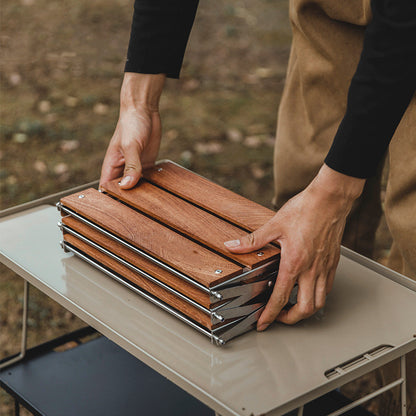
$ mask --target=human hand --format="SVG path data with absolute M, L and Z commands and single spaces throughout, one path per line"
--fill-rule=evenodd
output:
M 361 194 L 365 180 L 351 177 L 339 173 L 324 165 L 319 173 L 307 188 L 286 203 L 271 220 L 254 232 L 236 240 L 224 243 L 232 253 L 245 253 L 257 250 L 272 241 L 279 243 L 281 248 L 281 259 L 276 282 L 269 300 L 257 323 L 257 330 L 263 331 L 275 320 L 288 324 L 293 324 L 312 315 L 324 306 L 326 298 L 332 287 L 339 258 L 341 241 L 347 216 L 355 199 Z M 297 303 L 288 310 L 283 309 L 296 282 L 298 283 Z
M 153 165 L 157 157 L 161 138 L 161 122 L 158 107 L 159 100 L 163 87 L 165 77 L 162 73 L 154 75 L 126 73 L 123 82 L 121 93 L 120 116 L 115 131 L 107 149 L 101 172 L 100 185 L 123 175 L 120 187 L 127 190 L 135 185 L 141 177 L 142 169 Z

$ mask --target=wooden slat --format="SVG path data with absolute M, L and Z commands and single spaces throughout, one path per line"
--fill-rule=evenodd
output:
M 129 249 L 116 241 L 106 236 L 94 229 L 74 218 L 70 217 L 63 217 L 62 223 L 97 244 L 120 257 L 126 261 L 152 276 L 200 304 L 208 308 L 212 306 L 208 294 L 200 290 L 191 284 L 183 280 L 133 252 Z
M 171 162 L 162 162 L 155 166 L 144 171 L 143 175 L 145 179 L 179 196 L 208 210 L 249 231 L 253 231 L 263 225 L 274 216 L 275 212 L 243 197 Z
M 65 234 L 65 241 L 71 244 L 106 267 L 123 276 L 144 290 L 191 318 L 210 330 L 212 326 L 210 316 L 201 311 L 188 303 L 176 297 L 169 292 L 135 273 L 115 260 L 110 258 L 91 246 L 83 242 L 77 238 L 69 234 Z
M 224 242 L 240 238 L 246 233 L 241 229 L 174 195 L 143 180 L 134 188 L 129 190 L 122 190 L 118 184 L 118 179 L 102 185 L 103 190 L 165 224 L 206 245 L 249 268 L 257 267 L 278 257 L 280 250 L 270 245 L 266 246 L 257 252 L 242 254 L 232 254 L 224 247 Z M 259 251 L 262 255 L 258 256 Z
M 207 287 L 215 285 L 241 273 L 243 269 L 207 249 L 120 203 L 94 189 L 88 189 L 61 199 L 62 204 L 132 244 L 189 276 Z M 215 274 L 215 270 L 222 270 L 221 274 Z M 83 197 L 79 198 L 82 193 Z

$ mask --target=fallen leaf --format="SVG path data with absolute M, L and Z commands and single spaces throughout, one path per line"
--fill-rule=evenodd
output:
M 256 179 L 261 179 L 265 177 L 266 173 L 266 172 L 260 165 L 254 164 L 250 167 L 253 177 Z
M 226 136 L 228 140 L 234 143 L 240 143 L 243 139 L 243 135 L 241 131 L 236 128 L 231 128 L 226 132 Z
M 193 156 L 192 152 L 188 150 L 184 151 L 180 154 L 180 164 L 186 167 L 190 167 L 192 162 Z
M 16 185 L 18 181 L 17 177 L 13 175 L 12 175 L 6 178 L 6 184 L 9 185 Z
M 164 134 L 164 138 L 167 140 L 171 141 L 177 139 L 179 135 L 179 132 L 175 129 L 170 129 Z
M 28 138 L 27 134 L 23 133 L 17 133 L 13 134 L 13 139 L 12 137 L 13 142 L 21 144 L 26 142 Z
M 259 67 L 255 70 L 255 75 L 261 79 L 269 78 L 273 76 L 273 71 L 271 68 Z
M 64 140 L 61 142 L 60 149 L 65 153 L 67 153 L 71 151 L 76 150 L 79 146 L 80 144 L 78 140 Z
M 66 163 L 60 163 L 56 165 L 55 165 L 53 169 L 54 173 L 58 175 L 62 175 L 68 172 L 68 167 Z
M 76 107 L 76 104 L 77 106 L 79 100 L 78 99 L 77 97 L 69 96 L 65 98 L 65 104 L 69 107 Z
M 47 166 L 44 161 L 38 160 L 34 162 L 33 167 L 37 172 L 41 173 L 45 173 L 47 170 Z
M 18 73 L 11 73 L 9 77 L 9 83 L 14 86 L 16 86 L 20 84 L 22 79 L 20 74 Z
M 197 90 L 200 86 L 200 81 L 196 79 L 192 79 L 185 81 L 183 84 L 183 90 L 189 92 L 191 92 Z
M 208 154 L 206 155 L 213 154 L 217 154 L 223 151 L 223 147 L 220 143 L 216 142 L 210 142 L 208 143 L 197 143 L 194 148 L 197 153 L 202 154 Z
M 50 101 L 44 100 L 43 100 L 38 103 L 38 110 L 42 113 L 47 113 L 49 112 L 51 108 L 51 104 Z
M 49 124 L 54 123 L 58 118 L 57 114 L 51 113 L 50 113 L 45 116 L 45 122 Z
M 247 147 L 251 148 L 255 148 L 259 147 L 262 143 L 262 140 L 260 136 L 249 136 L 245 139 L 243 144 Z
M 101 103 L 98 103 L 94 105 L 93 110 L 94 113 L 99 115 L 103 115 L 107 114 L 109 110 L 109 106 L 105 104 Z

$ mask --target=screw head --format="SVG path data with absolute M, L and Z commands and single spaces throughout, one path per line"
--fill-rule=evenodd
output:
M 215 292 L 214 291 L 214 295 L 217 299 L 222 300 L 223 297 L 221 293 Z
M 162 169 L 161 167 L 156 170 L 159 172 L 163 171 L 163 167 Z
M 269 286 L 267 287 L 271 287 L 273 284 L 273 282 L 272 281 L 268 281 L 267 285 Z
M 260 256 L 264 256 L 264 252 L 259 252 L 258 251 L 257 256 L 262 257 Z
M 80 199 L 85 198 L 85 196 L 86 195 L 82 194 L 77 197 Z
M 215 269 L 215 274 L 221 274 L 222 272 L 222 270 L 221 269 L 217 269 L 216 271 Z

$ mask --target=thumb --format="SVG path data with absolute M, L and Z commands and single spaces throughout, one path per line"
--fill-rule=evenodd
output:
M 131 145 L 123 150 L 125 162 L 123 177 L 119 184 L 122 189 L 129 189 L 136 185 L 140 178 L 142 173 L 142 164 L 141 166 L 139 147 L 135 145 Z
M 252 233 L 248 234 L 237 240 L 233 240 L 225 242 L 224 244 L 229 251 L 235 253 L 247 253 L 261 248 L 272 241 L 278 238 L 279 234 L 276 224 L 270 221 Z

